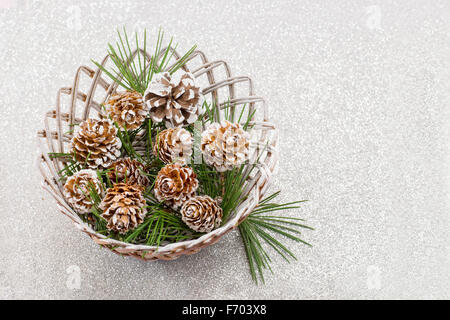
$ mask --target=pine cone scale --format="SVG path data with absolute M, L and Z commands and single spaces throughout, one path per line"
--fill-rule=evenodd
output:
M 174 127 L 187 125 L 196 120 L 200 112 L 200 92 L 199 88 L 195 86 L 192 74 L 180 70 L 177 74 L 171 75 L 167 71 L 156 75 L 154 79 L 149 85 L 144 95 L 144 99 L 150 110 L 150 115 L 153 121 L 158 122 L 165 121 L 167 127 Z
M 88 119 L 80 124 L 79 130 L 72 139 L 70 147 L 70 151 L 79 163 L 86 164 L 89 168 L 94 169 L 99 167 L 104 168 L 108 167 L 110 163 L 120 156 L 121 140 L 116 136 L 117 130 L 109 120 L 102 120 Z
M 101 195 L 103 191 L 101 183 L 97 176 L 96 171 L 88 169 L 84 169 L 77 172 L 73 175 L 67 179 L 63 189 L 64 194 L 67 200 L 78 213 L 83 214 L 89 213 L 92 207 L 92 200 L 90 196 L 90 189 L 94 188 L 97 193 Z
M 191 134 L 186 130 L 182 128 L 178 127 L 176 128 L 172 128 L 166 129 L 160 132 L 157 137 L 154 145 L 153 152 L 162 161 L 167 164 L 172 163 L 178 163 L 183 165 L 187 164 L 190 158 L 192 153 L 193 139 Z
M 113 187 L 108 189 L 106 194 L 99 207 L 103 210 L 102 217 L 107 220 L 107 228 L 109 229 L 123 234 L 134 229 L 143 222 L 147 212 L 146 205 L 146 201 L 142 195 L 142 191 L 138 186 L 122 183 L 116 183 Z
M 124 91 L 126 92 L 117 93 L 111 96 L 104 106 L 109 116 L 111 116 L 112 120 L 118 123 L 119 126 L 128 128 L 126 130 L 133 130 L 139 127 L 144 121 L 149 111 L 148 106 L 144 103 L 143 98 L 141 94 L 135 91 Z
M 249 154 L 249 134 L 241 128 L 239 124 L 232 123 L 227 121 L 224 121 L 220 123 L 212 123 L 202 134 L 201 149 L 206 163 L 212 166 L 220 172 L 226 171 L 238 166 L 245 162 Z
M 176 208 L 180 207 L 182 203 L 194 195 L 198 187 L 198 182 L 195 172 L 189 167 L 183 167 L 178 164 L 169 164 L 162 168 L 158 174 L 155 183 L 154 193 L 158 201 L 163 201 L 170 206 Z
M 209 232 L 219 226 L 222 220 L 223 212 L 217 201 L 208 196 L 195 196 L 185 202 L 182 207 L 180 213 L 181 213 L 183 222 L 187 224 L 192 230 L 199 232 Z
M 112 163 L 108 169 L 108 176 L 111 182 L 116 183 L 126 183 L 137 186 L 142 189 L 144 189 L 150 184 L 150 180 L 144 173 L 146 169 L 145 165 L 136 160 L 127 157 L 118 160 Z

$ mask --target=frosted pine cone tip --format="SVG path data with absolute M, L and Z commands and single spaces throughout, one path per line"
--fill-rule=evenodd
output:
M 244 130 L 238 123 L 232 123 L 225 120 L 220 123 L 211 123 L 208 127 L 202 134 L 201 144 L 201 148 L 204 159 L 207 164 L 214 167 L 219 172 L 230 170 L 242 164 L 248 159 L 249 153 L 249 147 L 250 143 L 249 138 L 249 133 Z
M 112 183 L 125 183 L 138 186 L 139 188 L 144 189 L 150 184 L 150 180 L 145 174 L 145 165 L 137 160 L 128 157 L 119 159 L 112 163 L 108 170 L 108 177 Z
M 219 205 L 217 201 L 208 196 L 197 196 L 191 198 L 184 203 L 181 209 L 182 222 L 185 222 L 188 227 L 195 231 L 200 232 L 210 232 L 221 224 L 223 214 L 223 210 Z
M 144 219 L 147 212 L 146 205 L 146 201 L 143 196 L 142 191 L 138 186 L 126 184 L 127 183 L 116 183 L 113 187 L 108 189 L 104 198 L 99 207 L 103 210 L 102 217 L 107 220 L 107 229 L 123 234 L 134 229 L 143 222 Z
M 84 169 L 77 172 L 73 175 L 68 178 L 64 186 L 63 191 L 64 195 L 67 200 L 78 213 L 83 214 L 89 213 L 92 207 L 92 200 L 90 196 L 90 192 L 93 187 L 97 193 L 97 194 L 101 195 L 103 191 L 101 183 L 97 176 L 96 171 L 89 169 Z
M 148 106 L 144 103 L 142 95 L 135 91 L 127 91 L 113 94 L 105 104 L 106 111 L 113 121 L 117 122 L 119 126 L 128 130 L 133 130 L 138 128 L 144 121 L 149 111 Z
M 88 119 L 80 124 L 77 132 L 71 140 L 70 151 L 75 157 L 78 162 L 92 169 L 102 168 L 106 168 L 121 155 L 120 149 L 122 145 L 120 140 L 117 136 L 117 129 L 110 120 L 106 119 L 99 120 L 95 119 Z
M 162 161 L 167 164 L 172 163 L 177 163 L 183 165 L 187 164 L 192 154 L 193 139 L 191 133 L 184 129 L 180 127 L 174 128 L 169 128 L 162 131 L 157 135 L 156 141 L 153 147 L 153 153 Z
M 164 121 L 167 127 L 175 127 L 188 125 L 196 121 L 201 111 L 201 97 L 200 88 L 195 85 L 194 78 L 192 74 L 179 69 L 177 72 L 172 75 L 168 72 L 164 72 L 156 74 L 150 83 L 144 95 L 144 102 L 148 105 L 150 112 L 150 116 L 154 122 L 159 122 Z
M 160 170 L 157 176 L 154 189 L 155 195 L 158 201 L 164 201 L 169 207 L 177 208 L 181 206 L 183 202 L 192 197 L 195 193 L 198 187 L 198 183 L 197 176 L 192 168 L 175 164 L 168 164 Z

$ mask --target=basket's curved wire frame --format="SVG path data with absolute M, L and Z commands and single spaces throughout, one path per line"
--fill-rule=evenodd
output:
M 207 246 L 217 242 L 220 238 L 238 226 L 252 212 L 267 190 L 271 176 L 274 171 L 278 160 L 277 147 L 277 132 L 274 125 L 269 122 L 267 105 L 264 98 L 254 95 L 253 81 L 247 76 L 232 76 L 229 66 L 225 61 L 219 60 L 209 62 L 203 52 L 197 50 L 190 57 L 183 67 L 184 71 L 190 71 L 198 81 L 206 77 L 207 85 L 203 87 L 202 93 L 212 101 L 216 101 L 220 109 L 224 108 L 226 103 L 232 111 L 247 104 L 251 112 L 256 109 L 255 114 L 263 115 L 260 121 L 254 119 L 249 123 L 252 127 L 252 135 L 257 137 L 253 144 L 253 151 L 250 157 L 250 161 L 256 164 L 256 168 L 248 178 L 245 185 L 241 202 L 222 226 L 196 239 L 162 245 L 158 247 L 145 245 L 128 243 L 108 238 L 98 233 L 82 220 L 66 201 L 62 192 L 63 184 L 58 173 L 64 166 L 64 158 L 50 158 L 49 153 L 66 153 L 73 134 L 73 126 L 78 124 L 90 117 L 92 109 L 96 112 L 97 117 L 103 118 L 101 106 L 111 94 L 116 91 L 118 84 L 110 79 L 102 77 L 102 72 L 98 67 L 94 70 L 86 66 L 79 66 L 72 87 L 65 87 L 58 90 L 55 107 L 46 113 L 44 121 L 44 129 L 38 132 L 38 140 L 40 151 L 37 164 L 43 178 L 42 186 L 54 197 L 61 212 L 70 218 L 77 228 L 89 235 L 96 243 L 111 250 L 115 253 L 122 255 L 127 255 L 146 260 L 172 260 L 186 254 L 192 254 Z M 245 83 L 248 87 L 248 93 L 238 97 L 236 91 Z M 83 89 L 80 84 L 81 80 L 88 81 L 87 90 Z M 180 59 L 180 55 L 171 48 L 174 60 Z M 139 54 L 149 60 L 151 56 L 146 55 L 143 50 L 139 48 Z M 196 67 L 188 68 L 196 60 L 201 64 Z M 105 66 L 109 59 L 107 55 L 100 65 Z M 60 101 L 64 98 L 68 98 L 69 102 L 66 106 Z M 221 68 L 224 79 L 219 79 L 218 73 Z M 158 61 L 165 54 L 166 48 L 156 60 Z M 225 94 L 219 93 L 220 89 L 225 89 Z M 222 100 L 219 95 L 226 95 Z M 133 54 L 134 60 L 138 51 Z M 166 68 L 172 68 L 173 64 Z

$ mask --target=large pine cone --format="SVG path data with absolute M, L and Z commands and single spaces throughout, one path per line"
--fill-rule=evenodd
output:
M 106 111 L 113 121 L 117 122 L 119 126 L 124 128 L 126 126 L 126 130 L 133 130 L 139 127 L 144 121 L 148 113 L 149 109 L 147 105 L 143 102 L 143 98 L 141 94 L 135 91 L 126 91 L 124 92 L 118 93 L 111 96 L 109 100 L 105 103 L 105 107 Z
M 196 196 L 191 198 L 184 203 L 182 207 L 180 212 L 182 217 L 182 221 L 190 228 L 195 231 L 200 232 L 209 232 L 220 225 L 222 220 L 223 210 L 215 200 L 210 197 L 205 195 L 206 196 Z
M 186 130 L 180 127 L 166 129 L 160 132 L 157 137 L 153 149 L 154 154 L 160 158 L 163 162 L 167 164 L 172 163 L 177 163 L 183 165 L 187 164 L 191 156 L 192 152 L 193 139 L 191 134 Z
M 146 201 L 143 196 L 141 189 L 136 186 L 123 183 L 119 183 L 108 189 L 106 194 L 99 207 L 103 210 L 102 217 L 107 220 L 107 229 L 118 232 L 122 234 L 134 229 L 143 222 L 144 219 L 147 212 L 146 205 Z
M 154 122 L 159 122 L 165 121 L 166 127 L 175 127 L 188 125 L 196 121 L 201 109 L 200 87 L 195 86 L 193 74 L 180 70 L 171 76 L 168 72 L 159 73 L 155 75 L 152 81 L 149 85 L 144 95 L 145 103 L 150 107 L 150 116 Z
M 74 154 L 77 161 L 82 164 L 86 163 L 87 166 L 92 169 L 109 167 L 113 161 L 117 159 L 121 154 L 120 149 L 122 145 L 120 139 L 116 136 L 117 130 L 111 121 L 105 119 L 101 120 L 89 119 L 80 124 L 79 130 L 72 139 L 70 148 L 70 152 Z
M 244 131 L 239 124 L 230 122 L 225 120 L 220 123 L 212 123 L 202 134 L 201 149 L 206 163 L 211 166 L 215 167 L 217 171 L 221 172 L 229 170 L 242 164 L 248 158 L 249 152 L 249 136 L 248 132 Z
M 113 162 L 109 168 L 108 175 L 112 183 L 125 183 L 137 186 L 144 190 L 149 185 L 150 181 L 148 177 L 142 172 L 146 171 L 145 165 L 138 161 L 127 157 L 128 158 L 122 158 Z
M 178 164 L 168 164 L 160 170 L 156 178 L 154 192 L 158 201 L 163 201 L 168 205 L 174 208 L 181 207 L 182 203 L 194 195 L 198 187 L 198 183 L 197 176 L 191 167 L 183 167 Z
M 84 169 L 77 172 L 73 175 L 68 178 L 64 186 L 63 192 L 66 199 L 78 213 L 83 214 L 89 213 L 92 207 L 92 200 L 90 196 L 90 191 L 94 189 L 100 196 L 103 191 L 102 185 L 100 181 L 97 176 L 96 171 L 89 169 Z

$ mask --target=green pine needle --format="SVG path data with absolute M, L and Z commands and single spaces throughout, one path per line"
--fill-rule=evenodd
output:
M 301 234 L 300 229 L 307 229 L 314 230 L 314 229 L 296 221 L 304 221 L 303 219 L 291 217 L 269 215 L 261 215 L 264 213 L 285 210 L 293 208 L 298 208 L 298 206 L 293 206 L 301 203 L 305 201 L 298 201 L 282 204 L 269 203 L 280 193 L 276 192 L 262 200 L 252 213 L 239 225 L 239 230 L 245 249 L 252 278 L 257 284 L 258 278 L 265 284 L 264 272 L 265 268 L 271 271 L 270 264 L 271 260 L 268 251 L 263 247 L 264 242 L 285 260 L 289 262 L 290 259 L 297 260 L 296 256 L 275 236 L 280 236 L 311 246 L 311 245 L 299 237 Z
M 97 67 L 115 82 L 127 90 L 132 91 L 137 91 L 143 95 L 154 74 L 166 70 L 173 57 L 175 51 L 178 45 L 173 46 L 173 38 L 171 38 L 167 47 L 160 61 L 156 61 L 160 57 L 165 33 L 159 30 L 155 48 L 155 52 L 153 56 L 147 58 L 147 31 L 144 30 L 143 40 L 140 41 L 137 32 L 134 36 L 134 44 L 136 48 L 132 49 L 132 43 L 124 26 L 123 31 L 117 30 L 118 37 L 119 41 L 115 42 L 115 46 L 108 44 L 108 53 L 110 58 L 114 65 L 114 67 L 108 70 L 99 63 L 93 60 L 92 61 Z M 190 49 L 167 70 L 172 74 L 185 65 L 188 60 L 189 61 L 197 46 L 195 45 Z M 139 46 L 143 43 L 143 48 Z
M 144 222 L 135 229 L 129 232 L 122 241 L 143 244 L 160 247 L 164 243 L 178 242 L 188 239 L 193 239 L 200 236 L 200 233 L 195 233 L 184 224 L 179 216 L 167 209 L 162 207 L 162 205 L 158 203 L 150 203 L 147 207 L 148 212 Z

